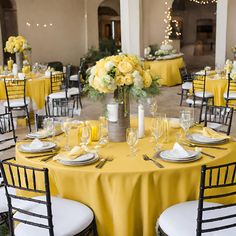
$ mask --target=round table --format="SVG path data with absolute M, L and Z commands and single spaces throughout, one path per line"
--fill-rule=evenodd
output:
M 171 86 L 177 85 L 182 83 L 181 75 L 180 74 L 179 69 L 184 66 L 184 62 L 183 57 L 180 57 L 178 58 L 166 60 L 152 61 L 145 61 L 145 68 L 149 68 L 152 75 L 153 76 L 159 76 L 160 78 L 158 81 L 160 85 Z
M 39 75 L 31 74 L 27 80 L 26 85 L 26 96 L 30 97 L 35 105 L 37 110 L 44 108 L 45 104 L 45 99 L 50 92 L 50 78 L 46 77 L 44 76 L 46 75 Z M 1 79 L 0 77 L 0 100 L 5 100 L 6 98 L 4 83 L 3 78 Z
M 45 163 L 40 161 L 40 158 L 28 159 L 27 154 L 21 153 L 16 149 L 16 162 L 27 166 L 42 167 L 47 167 L 49 170 L 51 190 L 53 195 L 59 195 L 62 197 L 79 201 L 91 207 L 95 214 L 98 232 L 100 236 L 129 236 L 133 235 L 138 236 L 150 236 L 155 235 L 155 224 L 157 219 L 164 210 L 171 205 L 189 200 L 197 199 L 199 194 L 200 172 L 202 164 L 215 165 L 235 161 L 236 151 L 236 142 L 230 142 L 223 145 L 227 150 L 204 149 L 207 153 L 216 155 L 215 159 L 204 156 L 200 160 L 190 163 L 170 163 L 159 160 L 166 168 L 160 169 L 151 162 L 143 160 L 142 156 L 144 153 L 150 156 L 154 154 L 153 145 L 150 141 L 150 136 L 147 130 L 145 138 L 139 140 L 137 157 L 131 157 L 126 155 L 130 152 L 127 143 L 108 143 L 107 147 L 101 148 L 99 153 L 101 157 L 113 157 L 113 161 L 108 163 L 101 169 L 95 168 L 95 164 L 78 167 L 72 167 L 64 166 L 55 161 L 51 160 Z M 164 145 L 165 149 L 172 148 L 175 140 L 175 135 L 180 129 L 171 129 L 169 135 L 169 142 Z M 76 133 L 72 133 L 70 139 L 71 145 L 78 145 L 78 138 Z M 57 139 L 61 146 L 64 141 L 64 136 L 58 136 Z M 150 123 L 150 119 L 145 119 L 146 129 Z

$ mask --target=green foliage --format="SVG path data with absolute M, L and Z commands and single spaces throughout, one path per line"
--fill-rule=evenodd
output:
M 4 225 L 0 225 L 0 235 L 3 236 L 7 236 L 9 232 L 8 231 L 7 227 L 4 223 Z
M 86 83 L 84 86 L 83 91 L 91 100 L 95 102 L 97 101 L 101 101 L 105 99 L 106 94 L 102 93 L 100 93 L 92 87 L 88 84 L 90 83 Z

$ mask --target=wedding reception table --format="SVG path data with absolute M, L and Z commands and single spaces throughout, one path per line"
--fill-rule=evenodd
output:
M 35 105 L 37 110 L 44 108 L 45 104 L 45 99 L 50 92 L 50 78 L 45 76 L 46 75 L 41 74 L 35 75 L 37 74 L 32 74 L 28 76 L 27 75 L 26 92 L 26 96 L 30 97 Z M 2 81 L 0 77 L 0 100 L 2 100 L 6 99 L 5 89 L 4 84 L 3 78 L 2 76 Z M 10 78 L 10 76 L 7 77 Z
M 65 166 L 55 161 L 42 162 L 39 158 L 29 159 L 27 154 L 19 152 L 16 147 L 16 162 L 27 166 L 42 167 L 46 167 L 49 169 L 50 181 L 52 194 L 79 201 L 91 207 L 95 214 L 98 233 L 101 236 L 129 236 L 133 235 L 138 236 L 155 236 L 155 224 L 157 219 L 164 210 L 171 205 L 189 200 L 198 199 L 200 178 L 200 172 L 202 164 L 213 165 L 226 163 L 235 161 L 236 151 L 236 142 L 231 141 L 223 145 L 228 150 L 204 149 L 204 151 L 210 154 L 215 155 L 215 159 L 205 156 L 195 162 L 185 163 L 171 163 L 158 160 L 165 168 L 161 169 L 149 161 L 144 161 L 142 155 L 146 154 L 151 157 L 154 153 L 154 145 L 150 141 L 150 136 L 148 130 L 150 122 L 150 118 L 145 118 L 146 136 L 139 141 L 137 146 L 138 150 L 136 158 L 127 155 L 131 153 L 126 143 L 109 143 L 104 147 L 99 150 L 100 157 L 112 157 L 113 161 L 109 162 L 101 169 L 94 168 L 96 164 L 92 164 L 87 166 L 73 167 Z M 172 148 L 176 138 L 176 133 L 180 131 L 179 129 L 171 129 L 169 133 L 169 138 L 168 143 L 164 144 L 163 148 L 168 150 Z M 78 145 L 78 134 L 72 133 L 70 139 L 70 145 Z M 58 144 L 63 146 L 65 141 L 63 135 L 56 138 Z M 65 212 L 65 217 L 69 213 Z
M 145 67 L 150 69 L 152 76 L 158 76 L 160 77 L 159 81 L 158 81 L 160 85 L 171 86 L 177 85 L 182 83 L 181 77 L 178 69 L 184 66 L 184 62 L 183 57 L 180 57 L 178 58 L 166 60 L 152 61 L 145 61 Z

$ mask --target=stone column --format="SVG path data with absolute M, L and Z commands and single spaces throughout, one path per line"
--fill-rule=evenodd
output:
M 142 20 L 141 7 L 142 0 L 120 0 L 120 4 L 121 24 L 121 34 L 122 50 L 124 53 L 128 53 L 138 55 L 142 54 L 141 53 L 141 43 L 142 39 L 141 34 L 141 24 Z
M 216 30 L 216 50 L 215 61 L 216 65 L 221 66 L 221 68 L 224 64 L 226 59 L 226 55 L 227 35 L 227 29 L 228 9 L 228 0 L 218 0 L 217 5 L 217 11 Z

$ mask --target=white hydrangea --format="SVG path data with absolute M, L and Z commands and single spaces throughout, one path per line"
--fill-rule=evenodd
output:
M 106 72 L 107 70 L 108 72 L 115 66 L 114 62 L 110 61 L 108 61 L 105 65 Z
M 93 66 L 90 70 L 91 75 L 95 76 L 96 70 L 96 66 Z
M 151 53 L 151 48 L 150 47 L 146 47 L 144 50 L 144 55 L 147 56 Z
M 142 89 L 143 87 L 143 81 L 141 76 L 139 72 L 135 70 L 132 74 L 132 75 L 134 78 L 134 86 Z

